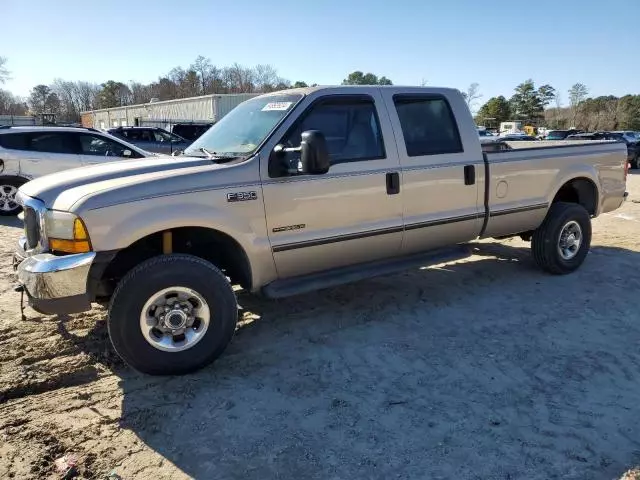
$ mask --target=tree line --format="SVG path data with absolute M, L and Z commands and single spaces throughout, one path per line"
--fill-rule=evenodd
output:
M 589 131 L 604 130 L 640 130 L 640 95 L 626 95 L 622 97 L 610 96 L 588 97 L 588 87 L 581 83 L 574 84 L 567 92 L 567 104 L 563 104 L 562 97 L 551 85 L 543 85 L 537 88 L 530 78 L 517 86 L 509 100 L 503 96 L 492 97 L 480 107 L 475 118 L 477 124 L 496 128 L 502 121 L 519 120 L 531 125 L 559 129 L 576 128 Z
M 238 64 L 226 67 L 219 67 L 203 56 L 198 56 L 192 64 L 185 68 L 176 67 L 149 84 L 132 81 L 127 83 L 112 79 L 100 84 L 84 81 L 71 81 L 57 78 L 49 85 L 38 85 L 33 88 L 27 98 L 20 98 L 5 90 L 0 89 L 0 114 L 20 115 L 49 113 L 55 115 L 58 121 L 77 122 L 80 118 L 80 112 L 97 109 L 147 103 L 154 99 L 158 101 L 192 97 L 209 94 L 264 93 L 291 88 L 308 87 L 307 83 L 303 81 L 292 82 L 279 76 L 276 69 L 270 65 L 258 65 L 249 68 Z M 393 83 L 386 77 L 360 71 L 356 71 L 349 74 L 341 83 L 367 85 L 372 84 L 389 85 Z M 10 76 L 6 66 L 6 58 L 0 57 L 0 84 Z
M 84 81 L 70 81 L 56 78 L 50 85 L 36 85 L 27 98 L 20 98 L 0 88 L 0 114 L 22 115 L 48 113 L 55 114 L 58 121 L 78 122 L 81 111 L 145 103 L 153 99 L 166 100 L 210 94 L 245 93 L 263 93 L 295 87 L 304 87 L 308 84 L 303 81 L 292 82 L 279 76 L 276 69 L 270 65 L 247 67 L 237 64 L 221 68 L 203 56 L 198 56 L 187 68 L 176 67 L 149 84 L 132 81 L 127 83 L 112 79 L 100 84 Z M 508 98 L 502 96 L 492 97 L 478 109 L 475 119 L 477 124 L 496 127 L 503 121 L 520 120 L 528 124 L 553 128 L 578 128 L 586 130 L 640 130 L 640 95 L 588 97 L 588 87 L 581 83 L 574 84 L 567 92 L 567 104 L 563 103 L 561 94 L 549 84 L 537 86 L 529 79 L 514 87 L 514 93 Z M 386 77 L 354 70 L 341 83 L 345 85 L 391 85 L 392 81 Z M 482 97 L 478 83 L 472 83 L 463 93 L 469 107 L 473 109 Z M 0 85 L 9 77 L 6 58 L 0 56 Z

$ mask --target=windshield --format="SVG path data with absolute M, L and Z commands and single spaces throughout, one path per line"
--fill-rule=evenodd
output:
M 191 155 L 200 156 L 204 149 L 214 155 L 227 156 L 244 156 L 252 154 L 279 122 L 295 105 L 303 96 L 298 94 L 289 94 L 287 95 L 273 95 L 255 98 L 244 102 L 235 108 L 201 136 L 184 151 L 185 155 Z

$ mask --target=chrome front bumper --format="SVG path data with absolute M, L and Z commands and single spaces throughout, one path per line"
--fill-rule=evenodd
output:
M 88 282 L 90 269 L 96 255 L 94 252 L 61 256 L 45 253 L 31 255 L 25 250 L 26 240 L 21 238 L 14 256 L 14 267 L 17 272 L 18 281 L 24 287 L 29 299 L 30 306 L 41 313 L 50 314 L 62 314 L 82 312 L 91 309 L 91 301 L 88 289 Z

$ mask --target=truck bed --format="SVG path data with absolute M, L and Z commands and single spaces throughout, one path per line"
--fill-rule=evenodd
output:
M 604 141 L 516 141 L 512 142 L 499 142 L 508 145 L 508 150 L 484 152 L 486 187 L 485 207 L 488 214 L 488 221 L 483 236 L 501 236 L 534 229 L 542 222 L 549 206 L 563 186 L 572 179 L 579 179 L 583 195 L 594 186 L 592 217 L 619 208 L 624 197 L 625 185 L 626 145 L 620 142 Z

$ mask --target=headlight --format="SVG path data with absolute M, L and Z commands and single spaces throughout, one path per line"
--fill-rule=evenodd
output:
M 85 253 L 91 251 L 91 246 L 89 236 L 86 227 L 81 219 L 77 216 L 71 213 L 52 210 L 48 210 L 45 214 L 45 231 L 48 241 L 50 250 L 55 251 L 69 253 Z

